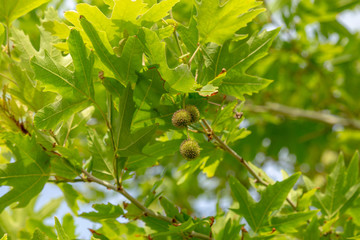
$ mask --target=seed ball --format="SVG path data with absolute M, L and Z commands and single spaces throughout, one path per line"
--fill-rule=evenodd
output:
M 199 121 L 200 117 L 200 113 L 197 107 L 193 105 L 188 105 L 185 107 L 185 111 L 186 110 L 190 113 L 191 119 L 190 123 L 195 123 Z
M 179 128 L 183 128 L 190 124 L 191 118 L 191 116 L 189 112 L 184 109 L 180 109 L 173 114 L 172 119 L 172 123 L 175 127 Z
M 197 142 L 193 140 L 189 139 L 187 139 L 182 142 L 180 146 L 180 152 L 183 157 L 188 160 L 192 160 L 196 158 L 200 155 L 200 148 Z

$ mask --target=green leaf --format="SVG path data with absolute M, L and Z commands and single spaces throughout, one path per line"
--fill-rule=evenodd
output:
M 284 215 L 278 215 L 274 216 L 270 219 L 270 223 L 269 226 L 273 227 L 280 231 L 284 233 L 297 232 L 298 228 L 301 226 L 306 224 L 308 219 L 310 219 L 314 216 L 315 216 L 318 211 L 319 210 L 313 210 L 315 211 L 299 212 L 291 213 Z
M 318 192 L 315 193 L 315 197 L 314 206 L 320 208 L 324 214 L 326 214 L 329 218 L 333 218 L 339 211 L 344 211 L 350 206 L 352 201 L 356 198 L 356 194 L 360 187 L 360 183 L 354 178 L 357 174 L 357 167 L 353 165 L 355 165 L 358 160 L 356 158 L 356 154 L 350 164 L 353 168 L 353 169 L 348 168 L 347 171 L 345 167 L 343 154 L 340 154 L 336 164 L 333 170 L 328 176 L 326 189 L 324 193 Z M 304 176 L 304 181 L 308 189 L 314 188 L 311 180 Z M 347 184 L 347 179 L 351 184 L 354 180 L 355 185 Z
M 54 61 L 46 51 L 44 59 L 36 56 L 31 59 L 31 64 L 36 74 L 36 78 L 42 82 L 46 90 L 58 93 L 69 98 L 75 97 L 79 97 L 79 96 L 83 91 L 77 88 L 74 81 L 73 74 L 68 69 Z
M 130 138 L 126 141 L 122 141 L 120 144 L 118 151 L 119 155 L 125 157 L 130 156 L 136 154 L 141 154 L 143 149 L 148 143 L 152 138 L 157 128 L 157 125 L 152 125 L 154 126 L 150 126 L 142 128 L 131 134 Z
M 114 136 L 113 136 L 117 153 L 119 153 L 121 157 L 126 157 L 135 154 L 141 154 L 143 148 L 148 142 L 151 138 L 155 132 L 157 125 L 154 125 L 142 128 L 135 131 L 131 131 L 131 126 L 135 109 L 135 104 L 133 98 L 133 91 L 129 83 L 126 89 L 120 99 L 119 102 L 118 112 L 112 107 L 111 122 Z
M 176 29 L 185 45 L 189 51 L 190 53 L 194 53 L 197 47 L 198 47 L 199 37 L 196 20 L 195 19 L 193 16 L 190 20 L 188 28 L 183 25 L 179 24 Z
M 34 84 L 34 81 L 28 76 L 29 72 L 21 69 L 21 67 L 16 64 L 10 64 L 9 69 L 13 78 L 17 82 L 16 87 L 8 89 L 8 92 L 12 94 L 12 96 L 17 98 L 24 104 L 29 107 L 32 111 L 37 112 L 38 110 L 51 103 L 55 100 L 56 94 L 51 92 L 44 92 L 38 85 Z
M 34 232 L 31 240 L 46 240 L 50 239 L 46 236 L 46 234 L 41 231 L 38 229 L 37 228 Z
M 8 238 L 7 239 L 7 234 L 4 234 L 4 235 L 0 240 L 7 240 Z
M 76 79 L 74 83 L 76 87 L 83 90 L 88 97 L 94 98 L 94 89 L 92 75 L 92 69 L 94 62 L 93 54 L 92 52 L 88 58 L 87 50 L 84 43 L 79 31 L 72 29 L 69 36 L 68 41 L 69 51 L 72 58 L 75 69 L 75 77 Z
M 195 80 L 190 70 L 187 65 L 183 64 L 179 65 L 174 69 L 170 69 L 167 63 L 166 58 L 165 47 L 165 43 L 161 42 L 159 38 L 155 32 L 145 28 L 142 28 L 142 30 L 139 34 L 139 39 L 143 44 L 145 48 L 145 52 L 149 59 L 150 64 L 157 65 L 157 69 L 161 76 L 161 77 L 166 83 L 165 87 L 169 90 L 171 89 L 176 92 L 181 92 L 185 93 L 192 92 L 196 86 Z
M 16 47 L 15 51 L 21 53 L 19 54 L 21 61 L 22 64 L 27 70 L 32 71 L 29 60 L 30 59 L 36 55 L 37 53 L 36 49 L 33 47 L 31 42 L 28 36 L 21 30 L 14 27 L 12 27 L 11 30 L 11 39 L 17 47 Z
M 126 22 L 127 21 L 134 23 L 136 23 L 137 19 L 138 16 L 145 10 L 146 4 L 143 3 L 143 1 L 122 0 L 114 0 L 115 4 L 113 9 L 112 20 L 122 20 Z M 123 10 L 126 9 L 126 11 Z
M 65 99 L 60 100 L 46 106 L 37 112 L 34 119 L 34 122 L 37 128 L 44 129 L 54 129 L 58 123 L 66 121 L 69 117 L 78 112 L 84 109 L 89 105 L 89 101 L 86 99 L 82 99 L 78 101 L 71 100 Z
M 53 199 L 45 204 L 44 204 L 40 210 L 35 212 L 34 215 L 36 215 L 37 218 L 42 219 L 48 218 L 53 216 L 62 203 L 64 198 L 60 197 L 59 198 Z
M 105 219 L 115 219 L 119 217 L 124 214 L 123 210 L 120 206 L 116 205 L 113 205 L 110 203 L 106 204 L 94 204 L 92 207 L 97 211 L 95 212 L 82 213 L 78 216 L 88 219 L 92 221 L 98 222 Z
M 207 0 L 197 4 L 198 15 L 197 17 L 200 39 L 201 43 L 214 42 L 220 45 L 224 43 L 228 39 L 232 38 L 236 31 L 245 26 L 260 13 L 264 11 L 264 8 L 253 9 L 261 4 L 261 2 L 254 0 L 245 1 L 237 0 L 230 0 L 221 6 L 219 4 L 219 0 Z
M 59 164 L 65 163 L 63 162 L 66 161 L 68 166 L 64 167 L 63 172 L 69 174 L 74 175 L 71 178 L 78 176 L 81 172 L 82 162 L 83 160 L 81 156 L 80 158 L 79 150 L 75 148 L 56 146 L 54 150 L 59 153 L 60 153 L 64 161 L 60 161 Z M 68 171 L 67 168 L 71 168 Z
M 293 186 L 301 174 L 297 173 L 286 179 L 281 182 L 276 182 L 275 184 L 267 186 L 266 190 L 262 193 L 260 202 L 255 202 L 248 192 L 246 188 L 238 181 L 233 177 L 230 178 L 230 186 L 233 193 L 236 199 L 240 204 L 240 209 L 234 210 L 244 216 L 247 221 L 254 232 L 258 232 L 260 228 L 267 224 L 269 218 L 269 214 L 274 210 L 279 209 L 282 205 Z
M 147 111 L 151 111 L 151 109 L 157 108 L 160 104 L 160 100 L 162 96 L 166 92 L 163 85 L 164 82 L 161 79 L 156 69 L 154 68 L 140 74 L 138 81 L 134 90 L 134 101 L 137 107 L 134 117 L 135 119 L 137 113 L 142 110 Z
M 269 80 L 259 77 L 252 76 L 244 74 L 240 74 L 240 73 L 236 71 L 232 71 L 228 73 L 227 73 L 225 78 L 219 88 L 219 92 L 224 93 L 224 94 L 234 96 L 243 100 L 244 100 L 243 94 L 244 95 L 245 94 L 252 95 L 253 93 L 257 93 L 261 90 L 267 87 L 272 81 L 273 80 Z
M 133 100 L 133 91 L 130 84 L 129 83 L 126 89 L 121 97 L 119 101 L 119 105 L 118 110 L 120 111 L 116 114 L 118 115 L 112 114 L 112 122 L 111 120 L 112 127 L 114 134 L 115 146 L 119 149 L 121 145 L 125 144 L 129 141 L 130 129 L 133 116 L 133 115 L 135 111 L 135 104 Z
M 140 237 L 138 236 L 145 236 L 145 231 L 143 227 L 138 226 L 136 221 L 131 221 L 125 224 L 126 223 L 121 223 L 118 221 L 110 219 L 106 219 L 106 220 L 101 221 L 102 227 L 96 231 L 102 235 L 100 235 L 94 234 L 95 237 L 103 240 L 108 239 L 117 239 L 119 238 L 119 234 L 120 232 L 122 236 L 126 236 L 127 239 L 136 239 Z
M 128 82 L 135 82 L 137 78 L 135 71 L 139 71 L 142 67 L 142 49 L 139 41 L 137 37 L 133 36 L 128 38 L 124 47 L 121 57 L 111 54 L 106 48 L 104 44 L 101 40 L 96 30 L 93 26 L 84 16 L 80 18 L 81 25 L 88 36 L 89 37 L 96 52 L 103 64 L 113 73 L 117 80 L 121 82 L 125 87 Z
M 226 224 L 222 224 L 222 229 L 215 235 L 215 239 L 238 239 L 240 231 L 241 231 L 242 225 L 240 225 L 239 221 L 235 220 L 229 218 L 226 222 Z M 223 222 L 225 222 L 224 220 Z
M 157 142 L 151 145 L 148 145 L 144 147 L 143 151 L 144 155 L 141 155 L 131 156 L 127 162 L 126 165 L 127 168 L 132 171 L 137 169 L 150 167 L 156 164 L 157 160 L 161 158 L 166 156 L 170 156 L 174 154 L 174 149 L 178 148 L 183 140 L 173 140 L 171 141 L 161 142 Z
M 269 31 L 264 31 L 259 34 L 253 34 L 246 43 L 240 44 L 236 44 L 236 41 L 231 48 L 226 48 L 230 45 L 227 44 L 222 47 L 218 55 L 220 57 L 216 73 L 218 74 L 220 70 L 219 67 L 224 68 L 228 71 L 235 69 L 240 72 L 243 73 L 252 65 L 257 61 L 267 55 L 268 50 L 272 44 L 275 38 L 278 34 L 281 28 L 279 28 Z M 221 57 L 224 56 L 224 58 Z
M 51 58 L 47 52 L 45 52 L 45 57 L 41 58 L 36 56 L 32 58 L 31 63 L 37 77 L 43 84 L 46 90 L 58 93 L 62 96 L 62 99 L 43 108 L 36 115 L 35 122 L 39 128 L 53 128 L 62 120 L 67 120 L 72 115 L 82 110 L 87 107 L 89 103 L 87 101 L 91 99 L 92 90 L 92 86 L 89 85 L 92 80 L 85 80 L 89 82 L 81 84 L 67 68 L 56 62 Z M 74 63 L 77 68 L 77 71 L 86 71 L 90 69 L 84 68 L 82 69 L 81 65 L 86 62 L 79 63 L 83 60 L 77 59 L 78 55 L 74 52 L 72 53 L 75 58 Z M 82 79 L 90 76 L 80 74 L 74 73 Z M 74 32 L 72 38 L 76 38 L 76 33 Z M 81 50 L 73 50 L 81 52 L 77 53 L 82 55 Z M 71 43 L 76 40 L 70 39 Z M 82 57 L 86 57 L 83 54 Z
M 0 46 L 3 45 L 6 39 L 6 30 L 3 24 L 0 23 Z
M 258 167 L 251 162 L 247 161 L 249 162 L 247 162 L 249 166 L 253 169 L 255 173 L 259 176 L 266 182 L 272 184 L 276 183 L 275 182 L 273 179 L 268 176 L 264 170 Z
M 320 239 L 320 235 L 319 226 L 318 220 L 316 216 L 314 216 L 312 220 L 308 226 L 304 235 L 304 239 L 313 240 L 318 240 Z
M 211 125 L 214 131 L 219 132 L 223 131 L 224 127 L 225 129 L 230 122 L 230 124 L 234 121 L 233 118 L 234 112 L 233 112 L 237 104 L 237 102 L 235 101 L 233 102 L 232 102 L 227 105 L 218 112 Z
M 63 220 L 63 228 L 66 229 L 66 232 L 68 236 L 72 239 L 76 239 L 77 237 L 75 231 L 76 233 L 76 229 L 75 222 L 73 216 L 69 213 L 68 213 L 64 215 Z
M 303 196 L 298 200 L 297 209 L 301 211 L 308 210 L 311 205 L 314 197 L 317 190 L 316 188 L 315 188 L 303 194 Z
M 177 3 L 181 0 L 164 0 L 159 3 L 155 4 L 138 19 L 138 22 L 146 21 L 149 22 L 156 22 L 162 19 L 168 15 L 168 13 L 176 3 Z
M 179 209 L 172 204 L 167 198 L 163 197 L 162 196 L 159 200 L 161 205 L 165 211 L 166 212 L 166 216 L 173 218 L 174 218 L 181 214 L 179 214 Z
M 260 34 L 254 34 L 246 43 L 226 41 L 222 47 L 214 44 L 210 44 L 205 51 L 206 65 L 207 66 L 200 82 L 210 84 L 211 83 L 214 87 L 219 86 L 219 92 L 237 97 L 243 99 L 244 94 L 252 95 L 252 93 L 257 92 L 269 85 L 272 81 L 258 77 L 252 76 L 245 73 L 247 69 L 257 61 L 267 55 L 268 50 L 279 31 L 279 28 L 271 31 L 265 31 Z M 209 79 L 214 79 L 210 81 Z
M 169 228 L 169 223 L 165 221 L 153 217 L 147 216 L 146 217 L 142 217 L 141 220 L 145 222 L 146 226 L 150 227 L 153 230 L 160 232 L 168 232 Z
M 38 195 L 41 191 L 49 178 L 49 166 L 50 160 L 49 156 L 45 154 L 41 147 L 37 145 L 34 137 L 32 138 L 11 133 L 6 133 L 1 136 L 2 138 L 7 140 L 8 147 L 11 149 L 16 159 L 16 162 L 7 164 L 0 164 L 0 185 L 6 185 L 12 187 L 10 191 L 3 195 L 0 199 L 0 213 L 6 207 L 15 202 L 19 202 L 16 207 L 24 207 L 29 203 L 31 199 Z
M 161 123 L 165 124 L 164 120 L 160 120 L 163 113 L 161 102 L 160 103 L 162 95 L 166 93 L 164 87 L 164 83 L 156 69 L 152 68 L 143 73 L 139 73 L 139 77 L 138 81 L 134 90 L 134 101 L 137 107 L 134 114 L 132 126 L 135 129 L 141 127 L 150 126 L 158 123 L 161 124 Z M 173 113 L 175 110 L 174 106 L 173 109 L 167 109 L 169 113 Z
M 95 130 L 89 130 L 88 133 L 88 139 L 89 149 L 92 154 L 92 162 L 93 160 L 92 173 L 97 177 L 99 177 L 103 179 L 113 179 L 115 178 L 114 169 L 113 163 L 114 153 L 111 147 L 105 144 Z
M 120 82 L 113 78 L 104 77 L 106 78 L 102 79 L 102 82 L 107 91 L 113 95 L 113 96 L 117 97 L 121 97 L 123 93 L 125 88 Z
M 116 34 L 117 30 L 116 26 L 112 23 L 111 19 L 107 18 L 101 11 L 98 7 L 89 5 L 85 3 L 81 3 L 76 5 L 76 9 L 79 14 L 80 15 L 84 16 L 94 27 L 97 31 L 97 32 L 101 32 L 102 31 L 106 33 L 106 37 L 108 38 L 110 42 L 112 42 L 117 38 Z
M 49 2 L 51 0 L 35 0 L 31 1 L 25 0 L 10 0 L 12 1 L 4 0 L 0 0 L 0 21 L 4 21 L 8 24 L 10 24 L 16 19 L 24 15 L 45 3 Z
M 57 232 L 58 240 L 70 240 L 70 239 L 66 233 L 66 232 L 59 221 L 57 217 L 55 217 L 55 227 Z
M 57 13 L 55 9 L 51 8 L 50 8 L 46 10 L 42 25 L 46 31 L 50 32 L 53 36 L 56 36 L 60 38 L 61 39 L 67 39 L 69 35 L 70 31 L 70 27 L 63 22 L 62 23 L 60 18 L 54 18 L 54 15 L 57 16 Z
M 354 185 L 359 182 L 359 178 L 358 180 L 359 174 L 359 151 L 356 151 L 353 156 L 349 165 L 347 169 L 346 176 L 346 188 L 348 189 Z
M 360 238 L 360 235 L 357 235 L 357 236 L 346 238 L 347 239 L 355 239 L 355 240 Z
M 103 0 L 105 4 L 109 6 L 110 9 L 113 9 L 115 2 L 114 4 L 114 0 Z
M 58 184 L 58 186 L 61 190 L 62 191 L 65 198 L 65 200 L 68 206 L 72 211 L 75 214 L 77 214 L 78 209 L 79 211 L 79 205 L 78 207 L 77 201 L 80 197 L 79 193 L 76 191 L 74 189 L 70 184 L 65 183 L 63 184 Z
M 156 30 L 157 33 L 160 39 L 163 39 L 171 37 L 174 32 L 175 28 L 173 25 L 168 25 L 165 27 L 163 27 Z

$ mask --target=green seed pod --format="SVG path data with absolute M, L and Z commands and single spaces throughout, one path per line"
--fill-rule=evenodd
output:
M 187 139 L 182 142 L 180 146 L 180 152 L 183 157 L 188 160 L 192 160 L 196 158 L 200 155 L 200 148 L 197 142 L 193 140 L 189 139 Z
M 172 119 L 172 123 L 175 127 L 179 128 L 183 128 L 190 124 L 191 118 L 191 116 L 189 112 L 184 109 L 180 109 L 173 114 Z
M 200 113 L 197 107 L 193 105 L 187 105 L 186 107 L 185 105 L 185 110 L 186 110 L 190 113 L 191 117 L 191 119 L 190 124 L 198 122 L 200 118 Z

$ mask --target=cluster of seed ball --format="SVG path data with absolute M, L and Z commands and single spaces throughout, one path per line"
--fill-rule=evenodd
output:
M 172 123 L 175 127 L 180 128 L 184 128 L 191 124 L 198 122 L 200 118 L 200 113 L 196 106 L 192 105 L 188 105 L 183 109 L 181 109 L 175 112 L 172 117 Z M 187 139 L 182 142 L 180 146 L 180 152 L 183 157 L 188 160 L 192 160 L 196 158 L 200 155 L 200 148 L 197 142 L 196 141 L 191 139 Z

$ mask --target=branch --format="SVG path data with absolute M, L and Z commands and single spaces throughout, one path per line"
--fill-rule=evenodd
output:
M 110 184 L 110 183 L 97 178 L 85 170 L 82 170 L 83 174 L 85 174 L 88 180 L 88 181 L 95 182 L 106 187 L 106 188 L 111 189 L 115 191 L 120 193 L 141 210 L 143 211 L 145 216 L 150 216 L 170 223 L 173 224 L 175 219 L 155 213 L 151 210 L 147 208 L 140 202 L 129 194 L 126 190 L 121 187 L 119 187 L 119 188 L 114 185 Z M 210 240 L 212 240 L 212 238 L 204 234 L 199 233 L 192 231 L 194 232 L 190 232 L 191 236 L 201 239 Z
M 69 183 L 84 182 L 89 182 L 85 179 L 48 179 L 47 182 L 56 183 L 54 184 L 63 183 L 67 183 L 71 182 Z
M 204 118 L 203 120 L 202 118 L 202 122 L 206 127 L 211 135 L 224 150 L 228 152 L 243 165 L 254 178 L 261 184 L 265 186 L 267 186 L 270 184 L 263 180 L 245 160 L 240 156 L 231 148 L 224 142 L 220 139 L 220 137 L 215 134 L 214 133 L 211 127 Z M 296 209 L 296 205 L 288 198 L 287 197 L 287 201 L 291 206 L 295 211 Z
M 263 106 L 250 104 L 249 103 L 245 104 L 245 109 L 249 111 L 260 113 L 265 112 L 270 112 L 279 114 L 290 117 L 297 118 L 304 118 L 310 120 L 319 122 L 331 125 L 339 124 L 345 127 L 360 130 L 360 120 L 341 117 L 334 115 L 317 111 L 307 110 L 296 108 L 290 107 L 276 103 L 269 102 L 265 105 L 261 105 Z

